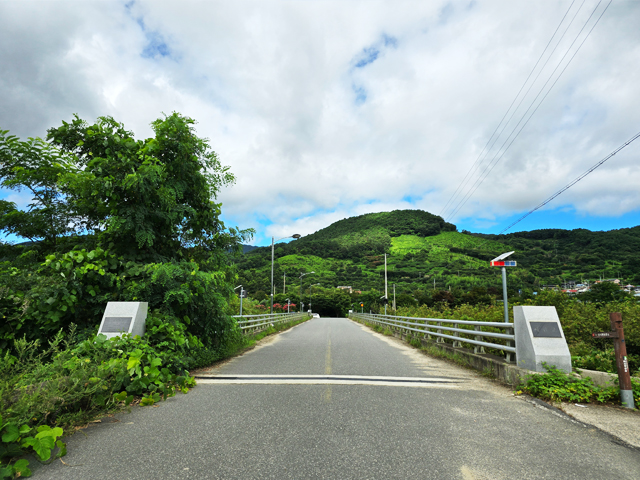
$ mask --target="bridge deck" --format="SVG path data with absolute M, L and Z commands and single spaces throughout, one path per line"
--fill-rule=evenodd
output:
M 74 468 L 59 463 L 37 470 L 33 478 L 70 479 L 103 478 L 151 479 L 156 478 L 246 478 L 409 479 L 612 478 L 640 478 L 640 456 L 637 450 L 619 444 L 600 431 L 513 396 L 511 392 L 476 373 L 426 356 L 394 339 L 377 334 L 348 319 L 314 319 L 264 341 L 254 350 L 201 374 L 198 387 L 185 396 L 174 397 L 156 408 L 134 408 L 131 414 L 117 415 L 117 423 L 105 422 L 69 439 L 69 455 L 63 459 Z

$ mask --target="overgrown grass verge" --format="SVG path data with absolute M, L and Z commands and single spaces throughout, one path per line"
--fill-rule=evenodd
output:
M 186 393 L 196 383 L 187 370 L 191 361 L 189 350 L 203 346 L 198 339 L 185 333 L 183 326 L 166 322 L 150 316 L 147 327 L 147 335 L 143 338 L 126 335 L 108 340 L 103 334 L 77 343 L 74 325 L 67 334 L 59 331 L 44 349 L 39 341 L 15 340 L 13 354 L 6 352 L 0 363 L 0 479 L 30 476 L 28 461 L 19 457 L 32 452 L 39 461 L 46 463 L 66 453 L 66 448 L 59 438 L 96 417 L 130 405 L 135 399 L 141 406 L 152 405 L 179 392 Z
M 189 367 L 193 370 L 208 367 L 216 363 L 235 356 L 254 346 L 258 341 L 267 336 L 286 330 L 309 320 L 308 318 L 285 323 L 279 323 L 272 326 L 255 334 L 244 336 L 237 341 L 229 344 L 222 348 L 202 348 L 193 353 L 193 360 Z
M 619 386 L 615 385 L 606 387 L 596 386 L 590 378 L 578 378 L 545 363 L 546 373 L 530 375 L 525 382 L 519 385 L 517 393 L 527 393 L 541 399 L 556 402 L 605 403 L 618 402 L 620 393 Z M 637 406 L 640 401 L 640 381 L 632 378 L 633 397 Z

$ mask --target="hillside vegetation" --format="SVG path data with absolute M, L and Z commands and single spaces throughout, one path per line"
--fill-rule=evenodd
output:
M 489 266 L 489 260 L 504 252 L 515 250 L 512 259 L 517 260 L 519 266 L 509 269 L 509 288 L 521 295 L 531 295 L 546 285 L 559 285 L 569 281 L 595 281 L 601 278 L 620 278 L 625 283 L 640 284 L 640 227 L 603 232 L 594 232 L 583 229 L 570 230 L 548 229 L 502 235 L 489 235 L 457 232 L 455 226 L 445 222 L 442 218 L 420 210 L 405 210 L 363 215 L 339 221 L 317 232 L 286 244 L 278 244 L 275 248 L 276 265 L 274 274 L 277 293 L 283 291 L 283 275 L 287 276 L 292 287 L 291 293 L 299 292 L 294 283 L 301 272 L 316 272 L 305 278 L 306 285 L 318 283 L 329 289 L 344 284 L 363 291 L 384 289 L 384 254 L 387 254 L 388 282 L 396 285 L 396 293 L 414 294 L 416 290 L 430 289 L 468 291 L 474 288 L 496 288 L 501 286 L 500 270 Z M 254 249 L 236 262 L 240 278 L 250 295 L 268 293 L 270 288 L 270 247 Z

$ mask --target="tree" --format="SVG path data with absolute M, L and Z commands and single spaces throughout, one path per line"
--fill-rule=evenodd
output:
M 221 187 L 234 183 L 235 179 L 228 167 L 222 166 L 206 140 L 196 136 L 193 128 L 194 120 L 175 113 L 151 123 L 156 137 L 143 140 L 135 140 L 132 133 L 110 117 L 100 117 L 93 126 L 76 116 L 71 123 L 64 122 L 58 129 L 49 129 L 47 138 L 64 153 L 73 155 L 79 169 L 61 177 L 59 182 L 68 196 L 72 209 L 85 219 L 86 227 L 110 242 L 119 253 L 135 251 L 159 258 L 173 258 L 185 247 L 198 247 L 206 250 L 225 249 L 233 246 L 249 232 L 226 231 L 219 218 L 221 204 L 213 202 Z
M 81 329 L 96 328 L 107 301 L 148 301 L 150 311 L 157 310 L 168 320 L 183 323 L 206 344 L 216 347 L 240 333 L 225 313 L 227 299 L 232 295 L 235 272 L 228 262 L 228 252 L 241 250 L 241 243 L 253 230 L 226 229 L 220 218 L 220 204 L 214 201 L 220 189 L 234 180 L 227 167 L 223 167 L 205 140 L 195 136 L 192 119 L 174 114 L 151 123 L 156 136 L 145 140 L 135 140 L 132 133 L 110 117 L 102 117 L 92 126 L 77 117 L 56 129 L 49 130 L 48 141 L 33 139 L 23 142 L 0 131 L 0 180 L 5 188 L 27 189 L 34 199 L 28 210 L 22 212 L 12 202 L 0 202 L 0 229 L 37 241 L 36 245 L 14 248 L 19 252 L 31 249 L 40 255 L 20 255 L 20 263 L 0 262 L 0 296 L 4 315 L 0 330 L 0 342 L 27 335 L 29 340 L 47 338 L 50 334 L 73 323 Z M 69 241 L 61 242 L 60 237 L 68 237 Z
M 617 284 L 610 282 L 603 282 L 592 285 L 590 291 L 580 294 L 579 297 L 581 300 L 590 301 L 596 303 L 603 303 L 622 300 L 632 298 L 631 295 L 621 289 Z
M 405 293 L 401 293 L 397 295 L 396 300 L 396 306 L 399 307 L 413 307 L 417 306 L 418 302 L 414 298 L 412 295 Z
M 0 186 L 17 191 L 26 191 L 32 198 L 27 210 L 19 210 L 15 203 L 0 199 L 0 231 L 28 239 L 34 242 L 42 241 L 49 247 L 54 246 L 59 238 L 73 232 L 78 228 L 79 218 L 69 209 L 65 195 L 58 183 L 61 176 L 75 169 L 72 161 L 57 149 L 41 139 L 33 137 L 24 142 L 14 136 L 8 135 L 8 131 L 0 131 Z

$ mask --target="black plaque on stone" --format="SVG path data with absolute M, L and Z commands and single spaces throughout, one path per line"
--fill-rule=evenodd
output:
M 558 324 L 555 322 L 530 322 L 532 333 L 534 337 L 553 338 L 562 338 L 562 336 Z
M 131 326 L 132 317 L 105 317 L 101 331 L 101 333 L 112 333 L 129 332 L 130 324 Z

